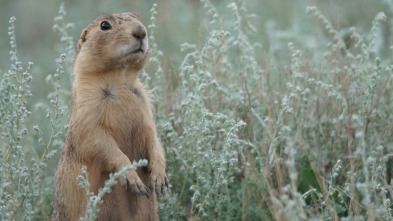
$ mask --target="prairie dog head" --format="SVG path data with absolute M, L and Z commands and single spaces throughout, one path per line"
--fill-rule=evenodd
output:
M 126 68 L 138 71 L 142 69 L 148 54 L 149 46 L 146 27 L 141 22 L 139 17 L 133 13 L 121 13 L 101 16 L 96 19 L 83 30 L 78 43 L 77 52 L 76 66 L 80 66 L 85 71 L 103 72 L 117 69 Z

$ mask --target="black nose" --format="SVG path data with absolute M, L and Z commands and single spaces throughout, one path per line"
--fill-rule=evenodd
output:
M 146 36 L 146 31 L 144 29 L 141 28 L 137 29 L 138 30 L 132 32 L 132 36 L 133 36 L 138 40 L 143 40 Z

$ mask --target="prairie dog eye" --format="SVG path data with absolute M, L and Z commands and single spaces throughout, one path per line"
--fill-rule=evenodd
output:
M 101 22 L 100 26 L 101 30 L 105 30 L 103 31 L 111 29 L 113 27 L 106 21 L 102 21 L 104 22 Z

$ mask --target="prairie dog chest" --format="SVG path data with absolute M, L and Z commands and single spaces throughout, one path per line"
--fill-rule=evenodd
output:
M 95 124 L 104 126 L 113 130 L 117 133 L 130 133 L 133 128 L 140 128 L 144 126 L 149 119 L 150 108 L 148 102 L 148 97 L 143 87 L 139 82 L 132 85 L 124 83 L 114 83 L 106 81 L 104 82 L 83 82 L 83 84 L 78 85 L 79 91 L 78 96 L 79 112 L 81 116 L 92 119 Z
M 109 122 L 103 121 L 102 123 L 108 124 L 112 121 L 113 122 L 117 122 L 116 118 L 120 118 L 119 120 L 127 122 L 132 121 L 136 123 L 135 121 L 139 122 L 144 120 L 143 116 L 146 111 L 147 107 L 143 93 L 142 89 L 136 86 L 122 85 L 112 85 L 108 84 L 100 87 L 98 96 L 99 104 L 102 108 L 101 113 L 102 117 L 108 118 Z
M 97 90 L 93 96 L 97 96 L 97 100 L 104 106 L 109 106 L 106 108 L 110 108 L 112 104 L 113 105 L 120 102 L 124 102 L 128 101 L 127 103 L 123 103 L 124 107 L 131 107 L 137 104 L 142 105 L 144 104 L 144 97 L 142 89 L 137 86 L 132 86 L 124 84 L 125 85 L 113 85 L 108 83 L 106 84 L 97 86 Z

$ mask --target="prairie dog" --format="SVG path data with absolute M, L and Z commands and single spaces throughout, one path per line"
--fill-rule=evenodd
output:
M 96 195 L 110 174 L 140 159 L 148 159 L 148 166 L 126 173 L 126 179 L 120 179 L 118 184 L 112 187 L 112 192 L 105 195 L 96 220 L 158 220 L 156 195 L 160 195 L 168 185 L 165 170 L 166 164 L 164 156 L 164 151 L 157 136 L 151 110 L 149 97 L 143 85 L 138 78 L 138 74 L 145 64 L 149 48 L 146 28 L 134 13 L 123 13 L 100 16 L 96 19 L 83 30 L 77 48 L 78 52 L 74 66 L 75 78 L 72 89 L 69 125 L 67 136 L 61 158 L 55 176 L 52 220 L 77 220 L 85 214 L 86 201 L 85 190 L 79 187 L 76 178 L 81 172 L 82 165 L 86 165 L 89 176 L 90 190 Z

